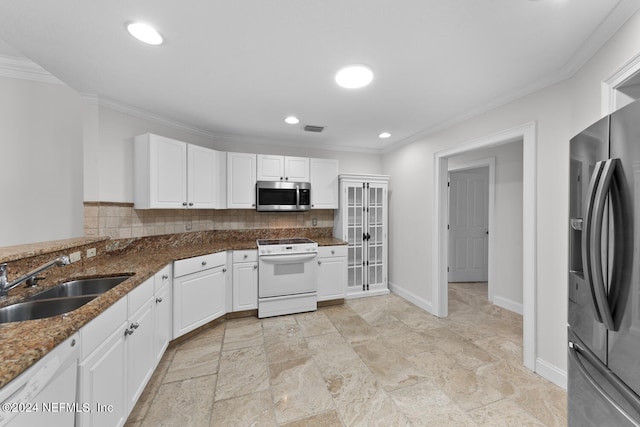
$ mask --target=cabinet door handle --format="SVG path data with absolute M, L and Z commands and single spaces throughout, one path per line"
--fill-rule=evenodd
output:
M 189 206 L 193 206 L 193 202 L 189 202 L 188 205 Z
M 222 271 L 224 273 L 228 272 L 227 271 L 227 268 L 223 268 Z
M 335 254 L 335 250 L 331 250 L 331 254 L 334 255 Z
M 168 275 L 164 274 L 162 276 L 162 280 L 166 280 L 168 279 Z
M 317 261 L 318 265 L 321 265 L 323 263 L 319 260 Z
M 183 206 L 187 207 L 185 206 L 187 206 L 187 202 L 183 202 L 182 205 Z
M 130 328 L 135 330 L 136 329 L 140 326 L 138 322 L 133 322 L 130 326 Z
M 157 297 L 156 299 L 156 303 L 160 303 L 164 300 L 160 297 Z
M 252 267 L 255 269 L 259 268 L 258 267 L 258 265 L 256 264 Z
M 207 265 L 207 264 L 206 260 L 203 260 L 201 264 L 203 267 Z
M 132 335 L 134 332 L 134 330 L 128 328 L 126 329 L 125 329 L 124 333 L 125 337 L 129 335 Z

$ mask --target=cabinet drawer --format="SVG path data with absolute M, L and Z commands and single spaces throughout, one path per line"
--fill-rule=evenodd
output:
M 226 252 L 218 252 L 220 253 L 211 254 L 180 260 L 174 262 L 174 277 L 180 277 L 189 274 L 217 267 L 226 264 Z
M 237 250 L 233 252 L 233 263 L 250 262 L 256 262 L 258 254 L 257 255 L 257 250 Z
M 323 246 L 318 248 L 318 258 L 333 257 L 347 257 L 347 245 L 340 245 L 338 246 Z
M 82 351 L 81 360 L 83 360 L 91 354 L 97 347 L 103 343 L 106 338 L 113 333 L 115 327 L 123 323 L 127 320 L 127 297 L 123 297 L 109 308 L 92 320 L 80 330 L 81 339 L 80 339 Z M 121 332 L 124 334 L 124 328 Z
M 168 264 L 155 275 L 154 288 L 154 292 L 157 293 L 162 288 L 166 285 L 171 284 L 172 274 L 172 264 Z
M 128 316 L 132 315 L 138 310 L 153 296 L 154 290 L 154 278 L 153 276 L 132 290 L 128 295 Z

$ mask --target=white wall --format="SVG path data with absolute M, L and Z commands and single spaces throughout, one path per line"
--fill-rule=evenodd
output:
M 536 254 L 537 264 L 536 279 L 537 283 L 536 344 L 538 362 L 561 372 L 566 372 L 566 323 L 567 319 L 566 288 L 568 193 L 569 138 L 600 117 L 600 94 L 601 80 L 640 51 L 640 15 L 636 15 L 572 78 L 485 113 L 417 142 L 396 149 L 384 155 L 384 173 L 391 175 L 390 232 L 390 282 L 429 305 L 432 293 L 431 272 L 432 225 L 433 211 L 434 153 L 473 140 L 534 121 L 537 126 L 537 225 Z
M 0 77 L 0 161 L 0 246 L 6 246 L 83 236 L 83 185 L 82 104 L 79 96 L 72 90 L 62 85 L 44 83 Z
M 487 149 L 476 150 L 449 157 L 448 162 L 450 170 L 476 160 L 486 159 L 491 157 L 495 158 L 494 209 L 494 229 L 489 231 L 495 247 L 492 262 L 495 268 L 494 273 L 494 281 L 490 285 L 493 291 L 494 303 L 512 310 L 522 306 L 523 298 L 522 276 L 523 272 L 522 255 L 522 213 L 523 199 L 522 194 L 523 174 L 523 150 L 522 141 L 511 143 Z

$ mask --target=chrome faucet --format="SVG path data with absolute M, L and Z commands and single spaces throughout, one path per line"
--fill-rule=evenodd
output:
M 18 286 L 25 281 L 29 281 L 33 283 L 36 275 L 43 271 L 55 266 L 60 266 L 67 265 L 71 262 L 68 256 L 63 255 L 41 266 L 10 282 L 7 280 L 7 263 L 0 264 L 0 298 L 4 298 L 8 296 L 8 291 Z

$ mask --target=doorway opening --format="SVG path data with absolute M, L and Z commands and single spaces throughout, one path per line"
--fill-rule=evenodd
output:
M 536 289 L 536 247 L 535 242 L 536 226 L 536 126 L 533 122 L 521 126 L 491 135 L 434 154 L 435 186 L 434 217 L 433 283 L 433 313 L 440 317 L 446 317 L 448 313 L 448 276 L 447 269 L 449 244 L 447 231 L 448 219 L 448 187 L 449 159 L 456 155 L 484 148 L 494 147 L 522 140 L 522 277 L 523 353 L 523 364 L 532 371 L 536 371 L 536 303 L 535 299 Z M 493 270 L 491 254 L 489 255 L 488 268 L 490 281 Z M 490 224 L 489 237 L 489 245 L 492 244 Z M 494 249 L 489 247 L 488 254 Z

